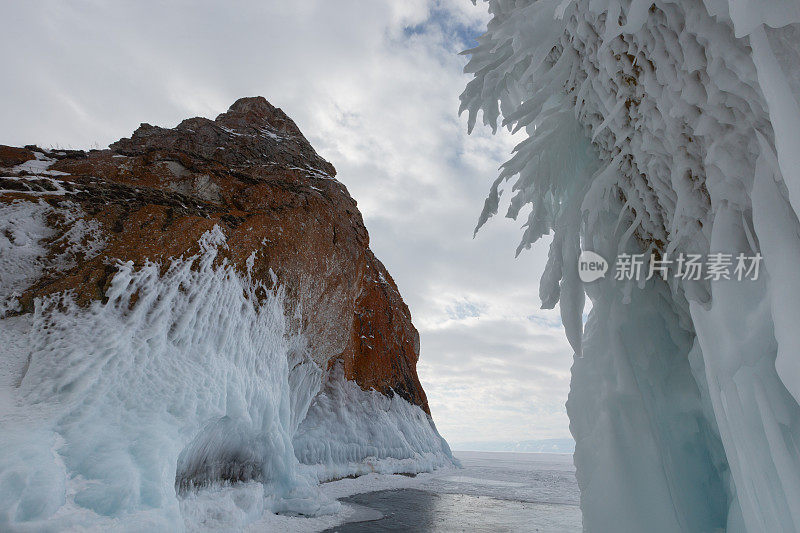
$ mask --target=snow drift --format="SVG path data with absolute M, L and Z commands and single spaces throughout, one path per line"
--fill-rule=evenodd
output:
M 377 463 L 382 472 L 415 472 L 451 464 L 452 456 L 426 413 L 397 396 L 389 399 L 376 392 L 366 392 L 338 375 L 337 390 L 347 397 L 319 395 L 323 373 L 310 355 L 305 337 L 289 329 L 283 307 L 283 293 L 239 272 L 218 254 L 226 238 L 217 226 L 202 236 L 199 254 L 174 260 L 169 264 L 120 262 L 104 299 L 79 308 L 68 291 L 37 301 L 34 313 L 0 318 L 4 373 L 0 395 L 0 529 L 30 531 L 93 528 L 146 531 L 183 529 L 185 521 L 201 522 L 221 511 L 212 505 L 200 510 L 182 500 L 196 501 L 198 492 L 236 483 L 258 484 L 262 510 L 313 515 L 336 511 L 339 503 L 320 497 L 318 481 L 368 471 Z M 49 231 L 45 221 L 50 205 L 14 204 L 0 212 L 0 238 L 4 262 L 0 287 L 19 282 L 22 267 L 35 268 L 44 253 L 35 246 Z
M 545 308 L 559 304 L 566 333 L 576 353 L 568 405 L 585 526 L 588 531 L 797 531 L 800 527 L 800 334 L 796 324 L 800 294 L 800 222 L 800 140 L 800 38 L 800 6 L 794 1 L 506 0 L 488 0 L 493 17 L 465 69 L 474 75 L 461 98 L 472 129 L 481 111 L 484 124 L 528 132 L 490 190 L 478 227 L 497 213 L 504 182 L 513 181 L 509 216 L 515 218 L 530 204 L 520 250 L 552 231 L 553 241 L 539 291 Z M 646 282 L 602 280 L 583 286 L 577 275 L 577 259 L 582 248 L 612 259 L 625 252 L 663 258 L 682 253 L 762 254 L 764 271 L 756 281 L 655 279 Z M 591 297 L 592 311 L 583 327 L 584 293 Z

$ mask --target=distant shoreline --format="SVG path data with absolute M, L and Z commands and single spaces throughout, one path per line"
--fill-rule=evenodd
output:
M 549 438 L 545 439 L 538 439 L 515 441 L 471 441 L 450 443 L 451 449 L 456 449 L 464 451 L 479 451 L 529 453 L 573 454 L 575 449 L 575 441 L 570 438 Z
M 451 451 L 454 453 L 462 452 L 485 453 L 498 453 L 521 454 L 532 454 L 555 455 L 574 455 L 574 452 L 536 451 L 524 451 L 502 450 L 483 450 L 461 449 L 452 449 Z

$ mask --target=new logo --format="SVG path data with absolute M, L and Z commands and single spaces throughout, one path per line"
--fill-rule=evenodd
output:
M 582 251 L 578 260 L 578 271 L 579 277 L 584 283 L 588 283 L 604 277 L 608 269 L 608 263 L 602 256 L 592 251 Z

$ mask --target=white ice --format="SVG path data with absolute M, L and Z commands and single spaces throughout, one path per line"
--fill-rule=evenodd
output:
M 345 382 L 336 385 L 343 396 L 321 396 L 312 407 L 313 416 L 340 420 L 340 425 L 306 426 L 299 437 L 302 466 L 295 452 L 295 435 L 319 389 L 321 372 L 310 356 L 305 338 L 286 329 L 281 289 L 269 290 L 217 256 L 226 239 L 217 227 L 203 236 L 198 255 L 175 259 L 170 265 L 119 263 L 105 299 L 79 308 L 68 293 L 37 301 L 34 312 L 0 319 L 1 356 L 0 396 L 0 531 L 84 530 L 165 531 L 202 528 L 223 517 L 240 527 L 280 512 L 313 516 L 338 512 L 340 505 L 318 489 L 318 479 L 340 472 L 366 472 L 375 464 L 381 472 L 417 472 L 453 464 L 448 449 L 426 414 L 398 397 L 384 401 Z M 24 203 L 4 207 L 2 223 L 9 228 L 13 242 L 4 244 L 4 258 L 13 258 L 0 274 L 2 283 L 23 290 L 46 265 L 46 239 L 53 236 L 45 221 L 50 206 Z M 338 443 L 357 438 L 346 455 L 316 453 L 315 442 Z M 71 247 L 102 246 L 102 241 L 81 240 Z M 328 403 L 329 397 L 365 405 Z M 72 228 L 81 214 L 73 210 Z M 2 298 L 12 300 L 16 290 Z
M 492 18 L 465 68 L 473 77 L 461 98 L 472 129 L 480 112 L 485 125 L 523 129 L 528 133 L 491 188 L 478 226 L 495 214 L 506 181 L 513 194 L 508 215 L 515 218 L 526 203 L 532 205 L 519 248 L 529 247 L 544 234 L 554 233 L 540 291 L 544 307 L 560 304 L 567 335 L 576 353 L 568 405 L 585 526 L 590 531 L 796 531 L 800 529 L 800 338 L 797 323 L 800 301 L 800 188 L 798 131 L 800 126 L 800 9 L 796 1 L 709 0 L 699 1 L 601 0 L 488 0 Z M 579 250 L 592 250 L 613 261 L 619 253 L 760 253 L 765 261 L 758 282 L 681 281 L 582 285 L 575 273 Z M 585 291 L 593 302 L 585 328 L 580 319 Z

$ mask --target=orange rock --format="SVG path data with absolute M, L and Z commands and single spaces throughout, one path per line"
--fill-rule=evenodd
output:
M 341 359 L 347 377 L 366 389 L 373 388 L 385 394 L 397 394 L 428 411 L 426 398 L 415 371 L 419 352 L 419 336 L 412 323 L 410 313 L 389 273 L 369 248 L 369 237 L 355 202 L 335 176 L 335 168 L 317 154 L 290 118 L 260 97 L 240 99 L 215 120 L 192 117 L 171 130 L 142 124 L 129 139 L 120 139 L 106 150 L 51 152 L 35 148 L 56 161 L 48 169 L 66 173 L 41 177 L 3 173 L 7 180 L 0 183 L 0 203 L 43 200 L 56 207 L 70 201 L 80 205 L 86 219 L 98 222 L 106 242 L 98 255 L 82 258 L 65 270 L 46 269 L 41 278 L 25 289 L 21 312 L 31 312 L 34 298 L 71 288 L 81 304 L 102 298 L 114 273 L 113 260 L 132 261 L 138 266 L 149 260 L 167 264 L 170 258 L 196 253 L 200 236 L 217 224 L 227 236 L 228 249 L 222 254 L 243 272 L 248 257 L 256 251 L 253 276 L 270 284 L 273 272 L 288 294 L 288 315 L 296 328 L 308 336 L 315 360 L 325 368 Z M 35 157 L 30 149 L 0 146 L 0 167 L 10 167 Z M 51 220 L 56 233 L 48 242 L 51 256 L 62 252 L 65 221 Z M 44 189 L 49 186 L 66 192 L 58 195 Z

